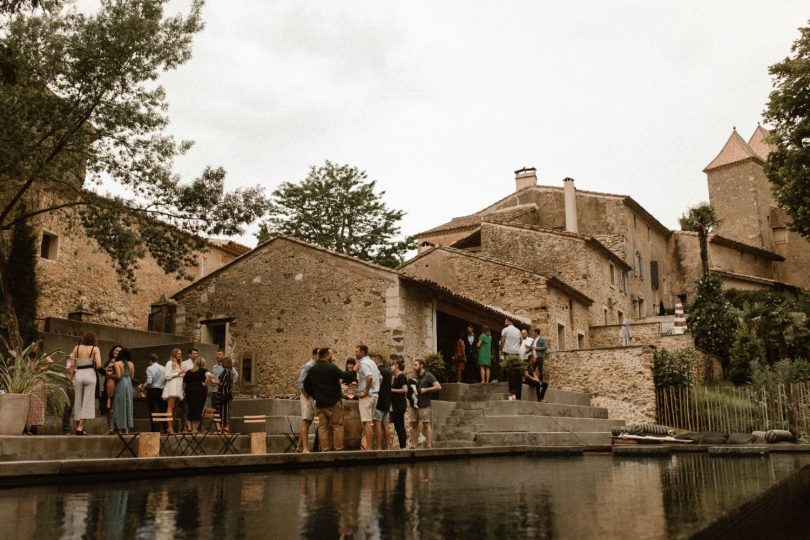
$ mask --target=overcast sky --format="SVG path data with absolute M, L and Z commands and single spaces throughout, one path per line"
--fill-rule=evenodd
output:
M 226 167 L 229 186 L 261 184 L 271 191 L 282 182 L 303 180 L 310 167 L 328 160 L 355 165 L 377 180 L 389 205 L 407 211 L 402 230 L 410 235 L 479 209 L 514 191 L 514 169 L 534 165 L 541 184 L 561 186 L 564 176 L 575 178 L 577 188 L 630 195 L 671 229 L 684 209 L 709 198 L 703 169 L 721 149 L 734 125 L 746 140 L 759 122 L 771 87 L 768 66 L 784 58 L 810 16 L 806 1 L 752 2 L 548 1 L 338 2 L 292 1 L 236 2 L 209 0 L 204 12 L 206 28 L 195 40 L 193 60 L 162 79 L 168 93 L 172 132 L 197 144 L 177 165 L 182 175 L 196 176 L 206 164 Z M 239 240 L 253 246 L 256 241 L 248 234 Z

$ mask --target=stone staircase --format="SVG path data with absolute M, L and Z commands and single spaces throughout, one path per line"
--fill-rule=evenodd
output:
M 608 419 L 606 409 L 590 406 L 590 394 L 551 389 L 547 392 L 543 403 L 536 403 L 533 389 L 523 386 L 523 401 L 508 401 L 507 383 L 454 385 L 440 399 L 453 399 L 457 403 L 446 419 L 437 429 L 434 446 L 441 447 L 541 445 L 546 446 L 594 446 L 611 444 L 611 427 L 618 425 L 623 425 L 625 421 Z

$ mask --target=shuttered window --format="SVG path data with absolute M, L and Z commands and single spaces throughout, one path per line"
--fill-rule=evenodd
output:
M 650 261 L 650 276 L 651 286 L 653 290 L 659 290 L 659 276 L 658 261 Z

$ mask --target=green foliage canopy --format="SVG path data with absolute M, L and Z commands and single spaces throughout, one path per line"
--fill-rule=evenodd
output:
M 653 375 L 654 383 L 657 388 L 679 388 L 692 386 L 694 379 L 694 371 L 698 361 L 696 353 L 693 349 L 685 348 L 679 349 L 674 353 L 670 353 L 665 347 L 655 351 L 653 361 Z
M 183 274 L 184 267 L 193 265 L 192 250 L 205 248 L 204 235 L 237 235 L 242 225 L 259 218 L 267 203 L 258 187 L 226 192 L 224 184 L 225 170 L 207 167 L 197 179 L 184 183 L 172 170 L 174 159 L 191 148 L 191 141 L 178 141 L 165 132 L 169 122 L 164 89 L 156 82 L 162 73 L 177 68 L 191 57 L 192 37 L 203 28 L 200 0 L 193 1 L 187 15 L 164 16 L 165 0 L 101 0 L 98 12 L 88 15 L 78 12 L 70 3 L 0 18 L 0 119 L 0 177 L 4 178 L 0 194 L 0 233 L 37 215 L 60 212 L 60 219 L 75 219 L 111 258 L 125 288 L 134 286 L 134 269 L 148 250 L 166 272 Z M 99 187 L 103 183 L 120 195 L 103 198 L 87 187 Z M 36 201 L 26 212 L 18 212 L 27 197 Z
M 769 68 L 774 87 L 763 115 L 764 119 L 772 126 L 770 141 L 776 145 L 776 150 L 770 154 L 765 165 L 765 171 L 772 184 L 774 196 L 791 218 L 789 226 L 806 238 L 810 238 L 810 26 L 799 28 L 800 36 L 791 47 L 791 55 Z
M 405 212 L 388 208 L 382 199 L 385 192 L 375 193 L 376 181 L 368 181 L 366 172 L 353 166 L 335 164 L 327 160 L 323 166 L 311 168 L 307 177 L 299 183 L 284 182 L 272 194 L 272 200 L 268 210 L 270 217 L 262 223 L 257 237 L 260 242 L 265 242 L 276 235 L 288 235 L 348 255 L 393 268 L 402 262 L 407 251 L 415 247 L 414 238 L 397 239 L 400 235 L 400 222 Z
M 718 277 L 710 274 L 702 278 L 698 283 L 696 296 L 694 301 L 689 307 L 687 313 L 687 325 L 690 331 L 694 336 L 696 346 L 719 357 L 727 368 L 729 356 L 729 350 L 734 341 L 737 324 L 737 320 L 732 306 L 723 294 L 722 284 Z
M 703 203 L 691 208 L 679 218 L 680 225 L 682 230 L 696 232 L 698 233 L 702 271 L 702 275 L 705 276 L 709 274 L 708 244 L 708 237 L 710 233 L 717 224 L 718 220 L 714 207 L 707 203 Z

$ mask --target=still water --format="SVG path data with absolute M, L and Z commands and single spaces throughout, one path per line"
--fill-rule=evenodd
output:
M 701 454 L 682 454 L 664 458 L 614 458 L 608 455 L 589 455 L 573 458 L 515 457 L 379 466 L 228 475 L 29 488 L 0 489 L 0 539 L 53 538 L 319 538 L 680 538 L 688 535 L 807 464 L 810 456 L 785 454 L 754 458 L 720 459 Z

